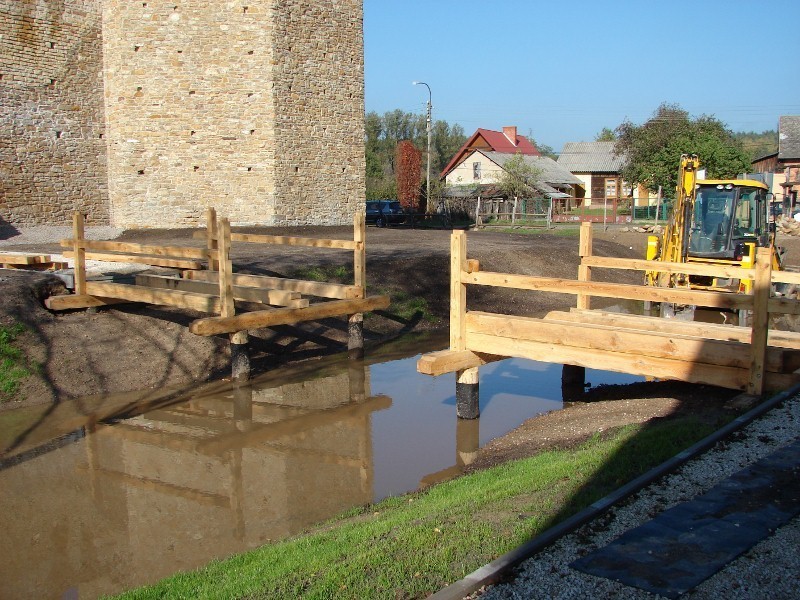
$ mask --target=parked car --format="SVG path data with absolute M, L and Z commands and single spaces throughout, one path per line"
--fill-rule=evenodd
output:
M 383 227 L 387 225 L 403 223 L 406 219 L 406 214 L 398 200 L 368 200 L 366 203 L 366 224 L 374 223 L 377 227 Z

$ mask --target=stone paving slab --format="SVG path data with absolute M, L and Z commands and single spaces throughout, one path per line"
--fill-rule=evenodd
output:
M 571 563 L 571 567 L 585 573 L 613 580 L 669 598 L 677 598 L 696 586 L 800 513 L 800 437 L 793 442 L 731 476 L 701 496 L 665 511 L 650 521 L 625 533 L 609 544 Z

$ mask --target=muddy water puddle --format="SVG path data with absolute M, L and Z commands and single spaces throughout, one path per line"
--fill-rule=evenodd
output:
M 446 346 L 442 338 L 423 337 L 403 340 L 370 353 L 363 363 L 334 356 L 266 374 L 241 387 L 219 382 L 191 390 L 161 390 L 79 401 L 0 415 L 0 519 L 4 534 L 0 543 L 0 598 L 93 598 L 127 589 L 292 535 L 346 510 L 456 476 L 484 443 L 509 431 L 529 417 L 562 407 L 560 366 L 513 359 L 481 367 L 481 418 L 471 422 L 456 419 L 454 375 L 432 378 L 415 373 L 418 354 Z M 586 371 L 591 383 L 624 383 L 641 379 L 632 376 Z

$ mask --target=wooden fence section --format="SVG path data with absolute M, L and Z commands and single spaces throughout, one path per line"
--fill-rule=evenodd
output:
M 354 240 L 341 240 L 231 233 L 230 221 L 223 218 L 218 221 L 214 209 L 207 211 L 207 232 L 200 235 L 205 241 L 205 247 L 183 247 L 153 246 L 111 241 L 94 241 L 85 239 L 83 215 L 75 214 L 72 238 L 61 242 L 75 262 L 75 294 L 49 297 L 45 303 L 52 311 L 92 307 L 121 302 L 141 302 L 191 309 L 217 316 L 195 320 L 189 330 L 199 335 L 233 334 L 249 329 L 294 323 L 326 317 L 360 315 L 364 311 L 386 308 L 390 304 L 387 296 L 366 297 L 365 274 L 365 225 L 363 212 L 354 216 Z M 231 242 L 267 243 L 294 246 L 353 250 L 355 282 L 349 285 L 251 275 L 234 274 L 231 258 Z M 85 263 L 87 259 L 134 263 L 182 269 L 182 278 L 150 274 L 137 274 L 135 284 L 87 281 Z M 236 315 L 236 301 L 263 304 L 263 309 Z M 312 304 L 303 294 L 331 300 Z
M 601 257 L 591 255 L 591 223 L 584 223 L 581 230 L 580 252 L 581 262 L 577 280 L 537 277 L 481 271 L 477 262 L 467 260 L 465 232 L 453 232 L 451 248 L 451 337 L 449 350 L 427 354 L 418 360 L 418 371 L 432 376 L 455 371 L 461 383 L 467 375 L 477 383 L 474 369 L 490 361 L 514 357 L 721 386 L 760 395 L 765 390 L 785 389 L 800 380 L 800 333 L 770 330 L 770 315 L 800 314 L 800 301 L 771 296 L 772 283 L 800 283 L 800 273 L 771 272 L 769 249 L 760 249 L 755 268 L 720 265 L 696 265 Z M 469 285 L 479 285 L 571 294 L 577 297 L 577 307 L 570 312 L 554 311 L 542 318 L 522 317 L 466 310 L 466 292 Z M 714 325 L 639 315 L 627 315 L 589 309 L 592 296 L 599 297 L 684 304 L 752 312 L 751 326 Z M 688 273 L 753 280 L 754 292 L 750 295 L 591 281 L 594 268 L 629 269 Z
M 218 283 L 226 295 L 235 294 L 236 286 L 252 286 L 280 291 L 314 296 L 328 300 L 300 307 L 286 306 L 282 308 L 271 308 L 235 315 L 233 311 L 223 312 L 218 316 L 199 319 L 190 324 L 190 331 L 198 335 L 213 335 L 331 317 L 348 315 L 351 327 L 359 327 L 363 319 L 363 312 L 389 307 L 389 296 L 366 297 L 366 276 L 365 217 L 363 211 L 355 214 L 353 240 L 326 239 L 302 237 L 231 233 L 227 220 L 221 220 L 218 234 L 208 233 L 209 252 L 212 246 L 219 246 L 221 256 L 223 248 L 230 248 L 232 242 L 281 245 L 294 247 L 348 250 L 353 252 L 354 283 L 350 285 L 254 275 L 236 274 L 232 273 L 230 259 L 220 257 L 219 270 L 187 273 L 189 279 Z

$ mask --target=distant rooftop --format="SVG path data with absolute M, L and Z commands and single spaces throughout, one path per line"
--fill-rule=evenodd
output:
M 625 161 L 624 156 L 618 156 L 613 153 L 615 142 L 566 142 L 557 161 L 559 165 L 573 173 L 603 172 L 610 173 L 617 173 L 621 171 Z
M 779 143 L 778 160 L 791 160 L 800 159 L 800 116 L 781 116 L 779 119 Z

